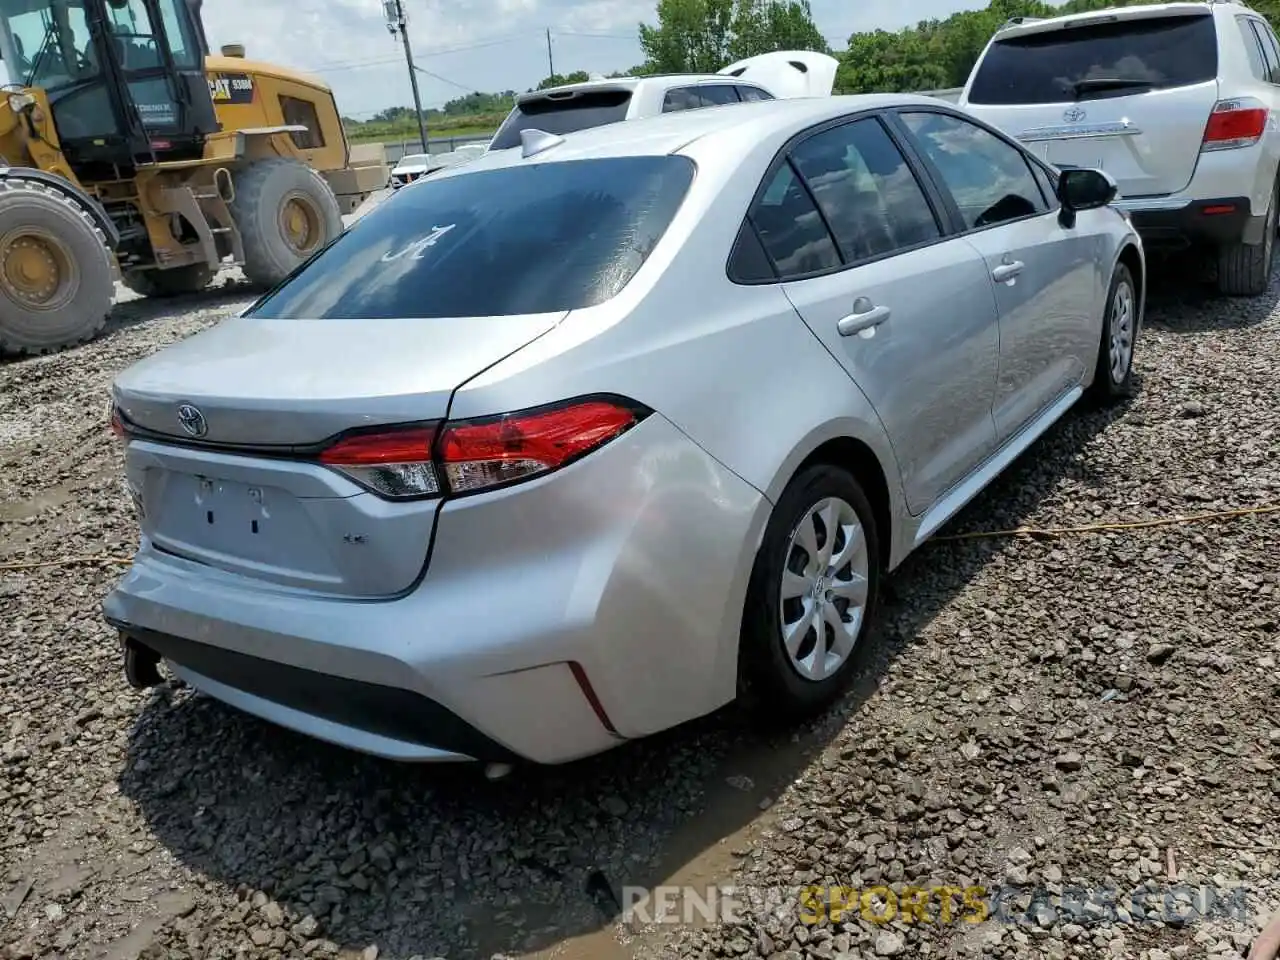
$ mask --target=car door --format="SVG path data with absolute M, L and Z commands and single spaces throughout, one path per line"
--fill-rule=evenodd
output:
M 978 124 L 953 113 L 914 108 L 896 113 L 900 124 L 941 189 L 968 242 L 982 254 L 988 270 L 999 313 L 1000 351 L 993 414 L 1000 441 L 1007 439 L 1083 379 L 1097 352 L 1097 314 L 1102 297 L 1104 238 L 1079 221 L 1070 229 L 1059 223 L 1056 198 L 1046 197 L 1023 149 Z
M 996 432 L 990 415 L 998 360 L 997 318 L 984 262 L 967 241 L 947 238 L 937 198 L 930 197 L 880 119 L 868 115 L 817 131 L 798 142 L 776 163 L 750 216 L 785 292 L 804 321 L 840 363 L 876 409 L 897 457 L 910 511 L 921 513 L 993 451 Z

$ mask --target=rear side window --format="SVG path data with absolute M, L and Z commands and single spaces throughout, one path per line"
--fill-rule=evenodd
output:
M 747 85 L 740 85 L 738 88 L 740 99 L 744 102 L 771 100 L 775 99 L 772 95 L 760 88 Z
M 1251 23 L 1250 18 L 1244 17 L 1238 17 L 1237 22 L 1245 49 L 1246 57 L 1249 63 L 1251 72 L 1256 79 L 1267 81 L 1270 77 L 1270 71 L 1264 59 L 1261 42 Z
M 1280 75 L 1280 51 L 1277 47 L 1276 40 L 1267 25 L 1260 21 L 1250 18 L 1252 27 L 1261 46 L 1266 66 L 1265 80 L 1275 83 Z
M 664 97 L 662 112 L 667 113 L 701 108 L 702 104 L 693 88 L 674 88 L 667 91 Z
M 1146 90 L 1190 85 L 1215 79 L 1218 65 L 1217 43 L 1213 17 L 1206 15 L 1117 20 L 1013 37 L 993 43 L 979 64 L 970 89 L 969 103 L 993 105 L 1051 103 L 1129 95 Z
M 711 106 L 740 102 L 736 86 L 728 84 L 705 84 L 695 88 L 704 106 Z
M 289 134 L 295 145 L 300 149 L 313 149 L 322 148 L 325 144 L 315 106 L 312 102 L 282 95 L 279 98 L 283 118 L 286 125 L 299 125 L 307 127 L 306 131 L 293 131 Z
M 471 172 L 420 182 L 384 201 L 250 310 L 249 316 L 294 319 L 353 319 L 503 316 L 579 309 L 608 301 L 628 283 L 661 238 L 686 195 L 695 171 L 688 158 L 668 155 L 547 162 Z
M 839 267 L 842 261 L 823 219 L 808 192 L 788 162 L 783 164 L 772 177 L 751 215 L 759 237 L 780 278 L 784 279 Z
M 533 128 L 553 134 L 563 134 L 624 120 L 631 98 L 631 91 L 623 90 L 577 92 L 565 97 L 543 97 L 518 105 L 499 128 L 491 145 L 491 149 L 504 149 L 521 145 L 521 130 Z

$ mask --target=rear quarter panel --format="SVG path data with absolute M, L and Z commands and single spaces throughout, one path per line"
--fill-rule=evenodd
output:
M 896 466 L 877 416 L 856 386 L 804 324 L 778 286 L 735 286 L 726 276 L 727 259 L 742 218 L 767 165 L 785 136 L 772 145 L 745 142 L 733 145 L 747 160 L 728 164 L 686 148 L 700 166 L 689 198 L 644 266 L 624 291 L 605 305 L 574 312 L 554 330 L 466 383 L 454 395 L 450 417 L 466 419 L 601 392 L 622 394 L 652 407 L 710 457 L 758 491 L 760 510 L 736 510 L 738 554 L 724 558 L 725 568 L 666 585 L 669 603 L 698 606 L 698 596 L 714 581 L 724 602 L 719 623 L 686 621 L 683 629 L 646 637 L 643 654 L 689 665 L 688 645 L 710 645 L 715 654 L 705 660 L 706 675 L 681 688 L 704 687 L 725 694 L 735 681 L 740 624 L 750 571 L 773 503 L 804 459 L 826 440 L 848 436 L 866 443 L 880 459 L 891 494 L 890 515 L 903 511 Z M 635 697 L 663 697 L 661 680 L 639 669 L 632 673 Z M 706 517 L 730 517 L 721 506 L 729 491 L 705 489 Z M 692 525 L 681 533 L 692 538 L 699 534 Z

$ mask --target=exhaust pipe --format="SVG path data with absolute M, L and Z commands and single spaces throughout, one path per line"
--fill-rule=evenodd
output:
M 160 659 L 159 655 L 133 638 L 123 635 L 124 645 L 124 669 L 126 678 L 130 686 L 138 690 L 143 690 L 160 685 L 164 682 L 158 670 Z

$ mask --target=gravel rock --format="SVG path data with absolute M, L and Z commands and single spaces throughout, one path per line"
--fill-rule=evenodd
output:
M 768 738 L 721 715 L 562 769 L 523 771 L 492 785 L 473 772 L 400 766 L 346 753 L 261 723 L 173 684 L 142 694 L 123 683 L 117 638 L 100 620 L 100 600 L 127 568 L 106 562 L 5 570 L 20 561 L 132 553 L 138 532 L 103 415 L 110 378 L 127 364 L 249 303 L 233 275 L 206 297 L 121 304 L 103 338 L 54 357 L 0 361 L 0 917 L 0 957 L 396 958 L 523 956 L 538 950 L 605 960 L 618 932 L 634 957 L 860 958 L 874 957 L 1114 958 L 1240 956 L 1257 925 L 1223 913 L 1187 920 L 1165 916 L 1165 891 L 1210 884 L 1223 905 L 1240 889 L 1255 919 L 1279 907 L 1280 719 L 1256 694 L 1280 695 L 1280 583 L 1277 514 L 1062 536 L 937 540 L 892 574 L 863 677 L 842 704 L 805 728 Z M 1280 294 L 1223 301 L 1157 276 L 1138 351 L 1138 396 L 1119 411 L 1075 410 L 941 533 L 1074 527 L 1252 508 L 1280 501 L 1280 323 L 1270 312 Z M 801 922 L 799 889 L 889 887 L 902 904 L 909 888 L 994 888 L 1009 881 L 1003 917 L 972 925 L 958 896 L 949 923 L 939 923 L 939 897 L 927 904 L 934 923 L 868 921 L 857 899 L 838 921 Z M 765 899 L 732 922 L 690 927 L 630 922 L 614 931 L 626 887 L 653 887 L 675 872 L 675 882 L 722 883 Z M 1111 904 L 1072 891 L 1117 890 Z

